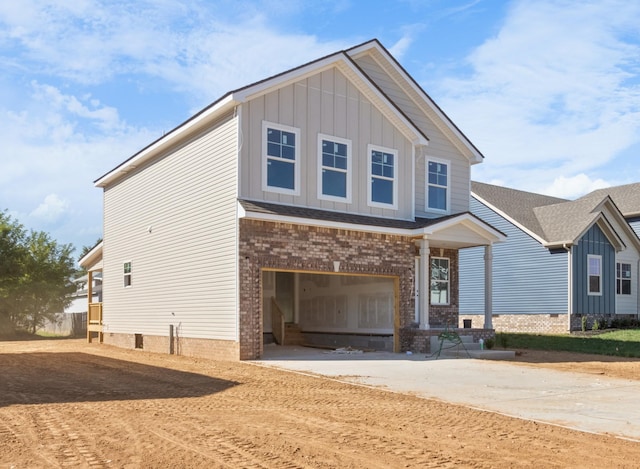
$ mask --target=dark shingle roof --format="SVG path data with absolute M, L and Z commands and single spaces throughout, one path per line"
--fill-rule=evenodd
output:
M 273 215 L 284 216 L 330 222 L 379 227 L 394 229 L 417 229 L 424 228 L 461 215 L 457 214 L 432 219 L 422 218 L 416 218 L 415 221 L 377 217 L 373 217 L 343 212 L 337 212 L 296 206 L 282 205 L 265 202 L 240 199 L 240 202 L 245 211 Z

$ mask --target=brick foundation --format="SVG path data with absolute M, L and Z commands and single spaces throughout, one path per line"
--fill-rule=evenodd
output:
M 213 358 L 221 360 L 238 360 L 239 354 L 239 348 L 237 342 L 219 340 L 187 338 L 182 337 L 178 339 L 174 339 L 174 353 L 178 355 L 197 357 L 204 357 Z M 163 353 L 168 354 L 170 350 L 170 340 L 168 336 L 164 336 L 142 335 L 142 350 L 157 353 Z M 113 333 L 105 333 L 103 341 L 106 344 L 116 346 L 122 348 L 132 349 L 136 348 L 136 339 L 135 334 Z
M 567 314 L 501 314 L 492 316 L 492 324 L 496 332 L 542 333 L 549 334 L 558 334 L 567 333 L 568 325 Z M 484 315 L 459 315 L 459 326 L 463 326 L 463 320 L 468 319 L 472 321 L 472 326 L 478 327 L 484 325 Z

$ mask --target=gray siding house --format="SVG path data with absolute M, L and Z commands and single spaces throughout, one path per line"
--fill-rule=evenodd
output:
M 640 241 L 637 234 L 640 205 L 640 183 L 599 190 L 572 201 L 476 182 L 472 182 L 471 212 L 507 234 L 507 241 L 494 247 L 492 264 L 493 286 L 493 324 L 496 330 L 527 332 L 564 332 L 581 329 L 583 315 L 587 317 L 589 328 L 597 320 L 607 320 L 628 315 L 637 317 L 639 310 L 639 281 Z M 474 248 L 460 251 L 460 320 L 483 320 L 482 275 L 485 263 L 483 253 Z
M 104 240 L 93 257 L 104 274 L 100 324 L 90 332 L 106 343 L 124 347 L 232 359 L 260 358 L 267 343 L 291 344 L 291 338 L 308 343 L 337 346 L 349 345 L 384 350 L 426 350 L 429 336 L 458 323 L 458 250 L 475 245 L 490 253 L 493 245 L 505 239 L 501 232 L 469 212 L 470 167 L 483 161 L 483 156 L 379 42 L 375 40 L 338 52 L 229 93 L 95 181 L 104 194 Z M 474 332 L 476 338 L 493 333 L 489 316 Z M 490 289 L 486 309 L 491 310 Z

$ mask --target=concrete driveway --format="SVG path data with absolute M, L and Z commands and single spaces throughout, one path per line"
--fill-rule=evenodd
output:
M 505 362 L 473 359 L 429 359 L 422 355 L 410 355 L 381 352 L 357 353 L 338 353 L 302 347 L 284 347 L 267 345 L 264 359 L 255 362 L 261 365 L 322 375 L 346 382 L 385 388 L 391 391 L 406 393 L 496 412 L 509 416 L 553 424 L 583 431 L 611 435 L 640 442 L 640 381 L 616 379 L 595 375 L 572 373 L 516 365 Z

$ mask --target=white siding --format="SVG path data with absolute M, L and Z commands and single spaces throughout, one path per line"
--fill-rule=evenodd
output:
M 399 108 L 409 117 L 414 124 L 426 134 L 430 141 L 428 146 L 417 156 L 416 165 L 416 191 L 415 196 L 416 216 L 429 217 L 438 216 L 442 214 L 425 210 L 425 161 L 431 158 L 450 161 L 451 165 L 451 179 L 450 183 L 451 197 L 451 208 L 450 213 L 459 213 L 469 211 L 470 181 L 470 165 L 469 160 L 452 142 L 430 116 L 426 115 L 416 104 L 380 66 L 371 56 L 364 56 L 355 60 L 358 64 Z M 395 79 L 400 80 L 399 76 Z
M 330 69 L 253 99 L 242 106 L 242 161 L 240 181 L 240 196 L 244 198 L 366 215 L 408 219 L 412 218 L 412 188 L 410 183 L 412 176 L 412 144 L 370 101 L 366 99 L 348 79 L 337 69 Z M 299 196 L 285 195 L 262 190 L 262 120 L 299 128 L 301 132 L 301 187 Z M 317 177 L 318 133 L 352 140 L 352 203 L 343 203 L 318 199 Z M 398 150 L 398 210 L 368 207 L 367 181 L 367 147 L 369 143 Z
M 149 165 L 134 172 L 113 186 L 104 190 L 104 278 L 103 291 L 105 332 L 132 333 L 167 336 L 171 324 L 178 327 L 178 334 L 184 337 L 231 340 L 237 340 L 237 284 L 236 280 L 237 252 L 236 186 L 237 176 L 237 120 L 229 115 L 212 127 Z M 132 262 L 132 287 L 123 287 L 123 262 Z
M 623 230 L 616 227 L 616 232 L 621 236 L 622 240 L 626 247 L 624 250 L 616 254 L 616 262 L 631 264 L 631 295 L 616 295 L 616 313 L 621 314 L 636 314 L 639 312 L 638 305 L 638 297 L 639 273 L 638 268 L 640 264 L 640 257 L 634 247 L 633 241 L 626 234 Z

